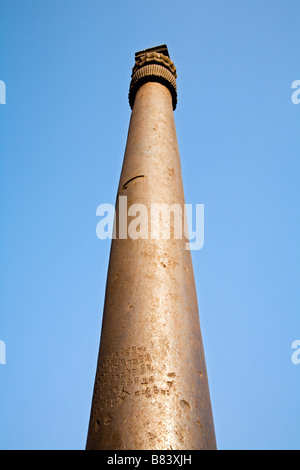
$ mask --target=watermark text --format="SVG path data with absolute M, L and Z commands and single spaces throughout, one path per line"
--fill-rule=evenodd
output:
M 185 248 L 188 250 L 201 250 L 204 244 L 204 204 L 196 204 L 194 208 L 192 204 L 184 204 L 183 206 L 175 203 L 170 206 L 164 203 L 155 203 L 147 205 L 138 203 L 127 206 L 127 196 L 119 196 L 116 210 L 112 204 L 103 204 L 99 205 L 96 211 L 96 215 L 102 219 L 97 223 L 96 231 L 97 237 L 102 240 L 109 239 L 125 239 L 129 238 L 133 240 L 144 239 L 160 240 L 158 239 L 168 240 L 173 239 L 186 241 Z
M 0 365 L 5 365 L 6 363 L 6 346 L 4 341 L 0 340 Z
M 2 80 L 0 80 L 0 104 L 6 104 L 6 86 L 4 81 Z
M 292 82 L 292 89 L 296 89 L 295 90 L 292 94 L 291 99 L 293 104 L 298 105 L 300 102 L 300 80 L 296 80 Z
M 292 355 L 291 359 L 293 364 L 295 365 L 299 365 L 300 363 L 300 340 L 294 340 L 291 347 L 295 350 Z

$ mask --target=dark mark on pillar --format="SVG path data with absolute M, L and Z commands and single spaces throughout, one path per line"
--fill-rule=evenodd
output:
M 126 190 L 129 184 L 130 183 L 136 179 L 138 178 L 142 178 L 145 176 L 143 175 L 138 175 L 140 176 L 136 176 L 130 179 L 122 186 L 121 191 Z

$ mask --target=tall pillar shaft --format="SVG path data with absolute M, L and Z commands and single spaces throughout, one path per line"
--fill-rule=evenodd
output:
M 175 95 L 160 81 L 146 80 L 135 92 L 126 148 L 116 203 L 116 238 L 112 242 L 107 281 L 100 346 L 87 444 L 87 449 L 133 450 L 146 449 L 213 449 L 216 445 L 205 362 L 200 329 L 196 292 L 190 251 L 186 249 L 186 239 L 174 238 L 174 224 L 171 223 L 171 238 L 151 238 L 151 211 L 154 204 L 180 205 L 184 214 L 184 195 L 179 154 L 173 112 Z M 128 209 L 135 204 L 143 204 L 147 209 L 147 215 L 141 213 L 141 220 L 148 223 L 148 235 L 137 239 L 120 237 L 120 212 L 125 200 Z M 129 216 L 127 222 L 129 226 L 133 217 Z

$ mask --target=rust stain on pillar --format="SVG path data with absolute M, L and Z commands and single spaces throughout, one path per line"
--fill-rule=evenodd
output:
M 116 204 L 116 239 L 112 240 L 105 299 L 101 337 L 86 449 L 113 450 L 172 450 L 216 449 L 216 443 L 204 353 L 201 335 L 194 277 L 190 250 L 186 249 L 186 238 L 178 239 L 173 236 L 169 239 L 148 237 L 133 239 L 119 234 L 119 222 L 120 196 L 126 196 L 128 208 L 134 204 L 145 204 L 150 215 L 152 204 L 179 204 L 184 207 L 184 196 L 179 155 L 173 111 L 177 105 L 176 70 L 165 45 L 136 53 L 129 93 L 129 100 L 132 112 Z

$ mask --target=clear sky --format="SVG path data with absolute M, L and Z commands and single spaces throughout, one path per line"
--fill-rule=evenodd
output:
M 125 147 L 130 114 L 128 90 L 135 51 L 166 43 L 178 72 L 178 107 L 175 114 L 186 202 L 205 205 L 205 242 L 202 250 L 192 252 L 218 447 L 222 449 L 300 449 L 300 366 L 292 363 L 292 342 L 300 339 L 299 302 L 299 174 L 299 142 L 300 106 L 291 102 L 293 80 L 300 80 L 299 56 L 300 44 L 300 2 L 295 0 L 48 0 L 0 0 L 0 79 L 6 83 L 6 105 L 0 105 L 0 296 L 0 340 L 6 344 L 6 365 L 0 365 L 0 449 L 83 449 L 85 444 L 98 350 L 110 241 L 96 238 L 96 208 L 103 203 L 114 203 Z

